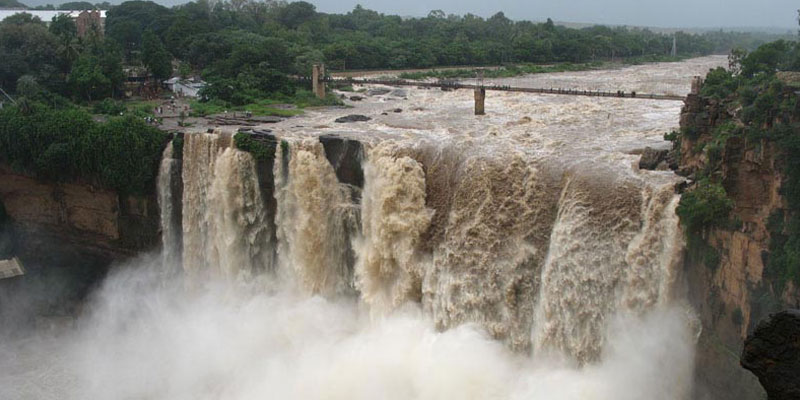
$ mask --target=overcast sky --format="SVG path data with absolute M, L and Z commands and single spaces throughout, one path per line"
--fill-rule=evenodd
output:
M 410 16 L 424 16 L 431 10 L 440 9 L 448 13 L 464 14 L 471 13 L 485 17 L 490 16 L 498 11 L 503 11 L 507 17 L 516 20 L 543 20 L 549 17 L 557 21 L 598 23 L 607 24 L 667 27 L 768 27 L 794 29 L 798 27 L 796 17 L 800 2 L 796 0 L 306 0 L 316 5 L 319 11 L 340 13 L 350 11 L 357 4 L 383 13 Z

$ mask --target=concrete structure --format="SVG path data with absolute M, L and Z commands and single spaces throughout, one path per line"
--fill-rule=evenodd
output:
M 96 26 L 98 33 L 103 34 L 106 15 L 106 10 L 39 10 L 17 9 L 0 9 L 0 21 L 11 16 L 22 13 L 27 13 L 42 20 L 45 24 L 49 25 L 54 17 L 64 14 L 69 15 L 76 23 L 78 35 L 82 37 L 88 33 Z
M 105 11 L 95 10 L 85 10 L 79 12 L 76 17 L 70 12 L 70 17 L 74 18 L 76 24 L 78 37 L 84 37 L 93 32 L 95 32 L 101 36 L 104 34 Z
M 475 115 L 485 115 L 485 101 L 486 91 L 484 87 L 474 88 L 474 98 L 475 102 L 474 107 L 474 111 Z
M 10 259 L 0 260 L 0 280 L 24 275 L 25 271 L 20 261 L 15 257 Z
M 314 93 L 318 98 L 323 99 L 325 96 L 325 84 L 323 81 L 325 75 L 324 64 L 314 64 L 312 68 L 312 89 Z
M 164 83 L 170 91 L 181 97 L 186 97 L 199 98 L 199 91 L 207 85 L 204 81 L 192 78 L 190 79 L 182 79 L 178 77 L 174 77 L 164 81 Z

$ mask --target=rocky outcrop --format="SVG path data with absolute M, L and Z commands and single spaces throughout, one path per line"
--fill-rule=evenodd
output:
M 665 170 L 669 169 L 667 159 L 669 154 L 669 150 L 659 150 L 647 147 L 643 150 L 639 163 L 639 169 L 654 170 L 658 169 Z
M 355 188 L 363 188 L 364 182 L 364 173 L 361 165 L 363 160 L 363 146 L 359 141 L 345 138 L 335 135 L 323 135 L 318 138 L 323 146 L 326 157 L 333 167 L 339 181 Z
M 122 196 L 111 190 L 80 183 L 48 183 L 14 172 L 4 166 L 0 166 L 0 198 L 13 228 L 16 254 L 25 262 L 62 264 L 67 259 L 90 259 L 99 264 L 106 264 L 112 261 L 132 256 L 159 244 L 159 212 L 155 196 Z
M 349 115 L 342 117 L 338 118 L 333 122 L 340 123 L 359 122 L 363 122 L 371 120 L 371 118 L 363 115 L 359 115 L 353 114 L 354 115 Z
M 789 310 L 772 315 L 768 320 L 762 321 L 744 343 L 744 348 L 741 355 L 741 365 L 758 377 L 759 381 L 766 390 L 769 400 L 791 400 L 800 399 L 800 310 Z
M 785 215 L 788 211 L 781 190 L 783 179 L 783 170 L 780 164 L 780 150 L 772 143 L 765 141 L 749 141 L 742 137 L 730 137 L 718 153 L 710 156 L 709 145 L 714 139 L 714 130 L 728 122 L 739 124 L 734 110 L 729 110 L 724 103 L 695 94 L 687 96 L 681 116 L 681 137 L 674 150 L 681 155 L 676 172 L 693 180 L 702 176 L 707 176 L 722 184 L 733 205 L 729 226 L 712 228 L 703 236 L 718 258 L 718 264 L 710 267 L 698 257 L 690 254 L 685 265 L 690 301 L 698 312 L 703 325 L 697 352 L 697 397 L 715 399 L 763 399 L 763 390 L 751 374 L 740 368 L 737 356 L 748 333 L 754 329 L 756 322 L 783 308 L 797 307 L 800 291 L 790 284 L 780 286 L 767 270 L 770 254 L 770 233 L 768 223 L 772 215 Z

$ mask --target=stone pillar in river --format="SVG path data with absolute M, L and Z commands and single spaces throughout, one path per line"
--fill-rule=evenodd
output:
M 474 92 L 474 96 L 475 102 L 474 111 L 475 115 L 484 115 L 485 113 L 484 107 L 486 91 L 484 87 L 475 88 Z
M 325 85 L 322 80 L 324 77 L 324 64 L 314 64 L 312 68 L 312 89 L 314 93 L 318 98 L 323 99 L 325 96 Z

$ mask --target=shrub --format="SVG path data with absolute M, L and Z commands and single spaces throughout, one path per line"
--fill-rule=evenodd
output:
M 715 226 L 723 226 L 727 223 L 729 214 L 733 207 L 733 201 L 727 195 L 724 188 L 719 183 L 714 183 L 707 179 L 700 180 L 694 190 L 684 194 L 681 199 L 676 211 L 682 223 L 689 233 L 698 233 Z
M 250 152 L 257 161 L 264 161 L 273 160 L 275 155 L 275 143 L 267 143 L 254 139 L 251 134 L 242 132 L 240 132 L 234 135 L 234 141 L 237 148 L 244 151 Z
M 115 116 L 118 115 L 126 110 L 125 106 L 120 102 L 115 101 L 109 98 L 107 98 L 102 101 L 94 104 L 93 108 L 93 112 L 97 114 L 102 114 Z
M 183 157 L 183 149 L 184 141 L 183 137 L 179 136 L 177 136 L 172 140 L 173 152 L 173 158 L 178 159 L 182 159 Z
M 9 164 L 15 169 L 42 179 L 58 181 L 86 180 L 125 193 L 142 193 L 148 190 L 154 180 L 166 134 L 147 124 L 141 119 L 130 116 L 114 118 L 104 123 L 95 123 L 87 112 L 77 109 L 55 110 L 39 104 L 31 114 L 25 115 L 16 107 L 10 107 L 0 110 L 0 160 Z
M 734 93 L 737 88 L 737 82 L 729 71 L 719 66 L 718 68 L 711 70 L 707 75 L 701 90 L 701 95 L 708 97 L 719 99 L 725 99 Z

